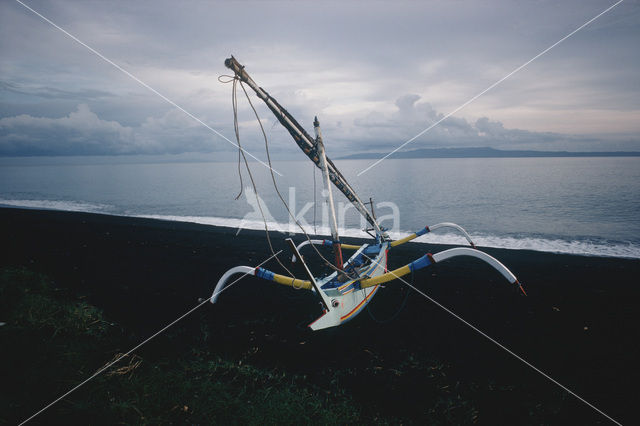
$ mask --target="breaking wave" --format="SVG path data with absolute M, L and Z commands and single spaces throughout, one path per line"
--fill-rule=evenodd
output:
M 630 242 L 623 242 L 599 240 L 571 240 L 555 238 L 528 236 L 503 236 L 475 234 L 471 231 L 471 236 L 477 246 L 484 247 L 524 250 L 580 255 L 605 257 L 640 258 L 640 245 Z M 260 221 L 248 221 L 240 219 L 196 216 L 136 215 L 140 217 L 164 220 L 186 222 L 240 229 L 241 234 L 242 229 L 257 230 L 264 230 L 264 223 Z M 428 243 L 454 245 L 468 245 L 467 241 L 459 234 L 439 232 L 435 231 L 417 238 L 412 242 L 419 243 Z M 293 234 L 301 234 L 300 229 L 295 225 L 272 223 L 268 223 L 269 230 Z M 359 229 L 349 228 L 340 230 L 340 235 L 348 237 L 369 238 L 368 234 Z M 318 227 L 316 231 L 309 234 L 318 238 L 326 238 L 330 236 L 330 229 L 326 227 Z M 412 232 L 391 232 L 390 236 L 395 240 L 410 235 Z

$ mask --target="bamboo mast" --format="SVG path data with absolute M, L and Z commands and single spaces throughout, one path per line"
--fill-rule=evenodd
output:
M 317 115 L 314 119 L 314 129 L 316 137 L 316 148 L 318 152 L 321 169 L 322 169 L 324 184 L 328 192 L 329 212 L 330 217 L 329 217 L 331 232 L 333 243 L 333 249 L 335 256 L 335 264 L 339 269 L 343 269 L 343 261 L 341 247 L 339 239 L 338 229 L 335 211 L 335 207 L 333 197 L 327 162 L 322 136 Z

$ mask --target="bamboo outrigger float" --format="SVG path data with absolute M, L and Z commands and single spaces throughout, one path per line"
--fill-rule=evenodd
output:
M 242 273 L 289 286 L 314 291 L 323 305 L 324 313 L 308 327 L 317 330 L 340 325 L 354 318 L 371 300 L 382 284 L 394 280 L 438 262 L 458 256 L 471 256 L 484 261 L 501 273 L 510 283 L 518 285 L 524 291 L 515 276 L 500 262 L 491 256 L 477 249 L 467 232 L 461 226 L 451 223 L 442 223 L 426 227 L 405 238 L 392 241 L 376 219 L 372 209 L 371 213 L 331 160 L 326 156 L 318 119 L 314 120 L 315 139 L 311 137 L 304 129 L 277 101 L 255 83 L 235 58 L 231 57 L 225 61 L 225 65 L 234 72 L 234 78 L 248 85 L 273 113 L 281 124 L 286 128 L 301 149 L 322 172 L 325 188 L 328 192 L 331 234 L 332 240 L 307 240 L 296 246 L 291 239 L 287 240 L 293 253 L 292 261 L 301 261 L 308 279 L 302 279 L 278 274 L 261 267 L 238 266 L 227 271 L 219 280 L 210 299 L 211 303 L 215 303 L 228 281 L 233 275 Z M 471 246 L 448 249 L 434 254 L 427 254 L 404 266 L 391 271 L 387 270 L 388 255 L 391 249 L 427 233 L 443 227 L 454 228 L 463 234 Z M 373 241 L 360 246 L 341 244 L 338 233 L 331 184 L 341 191 L 371 226 Z M 314 276 L 298 251 L 308 244 L 332 247 L 335 255 L 334 272 L 322 277 Z M 342 249 L 356 251 L 347 261 L 343 263 Z

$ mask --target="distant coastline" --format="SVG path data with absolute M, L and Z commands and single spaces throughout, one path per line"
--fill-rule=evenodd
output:
M 446 148 L 418 149 L 393 153 L 389 158 L 401 159 L 404 158 L 508 158 L 575 157 L 640 157 L 640 152 L 634 151 L 581 152 L 555 151 L 515 150 L 502 150 L 486 147 L 474 147 L 472 148 Z M 337 159 L 378 159 L 384 157 L 388 153 L 358 153 L 340 157 Z

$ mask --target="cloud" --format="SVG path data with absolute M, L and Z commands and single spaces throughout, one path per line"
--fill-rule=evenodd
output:
M 54 87 L 40 86 L 28 86 L 26 85 L 0 81 L 0 89 L 9 92 L 20 95 L 25 95 L 48 99 L 94 99 L 113 96 L 113 94 L 101 90 L 93 89 L 83 89 L 65 90 Z
M 551 132 L 537 132 L 519 129 L 507 129 L 502 122 L 492 120 L 487 117 L 481 117 L 470 123 L 466 118 L 451 116 L 443 120 L 444 114 L 436 110 L 428 102 L 420 102 L 421 96 L 414 94 L 400 96 L 395 102 L 396 110 L 390 113 L 371 112 L 362 117 L 358 117 L 353 120 L 354 125 L 358 130 L 358 134 L 349 136 L 361 141 L 367 141 L 368 150 L 385 148 L 391 150 L 438 122 L 438 124 L 406 146 L 406 150 L 424 147 L 455 147 L 484 146 L 498 148 L 560 150 L 567 149 L 567 145 L 589 150 L 597 139 L 587 136 L 562 134 Z
M 103 119 L 86 104 L 78 104 L 76 110 L 60 118 L 37 117 L 25 114 L 0 119 L 0 156 L 168 154 L 229 152 L 237 149 L 179 110 L 172 109 L 157 117 L 147 117 L 140 125 L 128 126 L 114 120 Z M 396 99 L 394 112 L 373 111 L 351 120 L 351 126 L 339 120 L 322 124 L 331 155 L 378 150 L 392 150 L 438 121 L 437 125 L 408 145 L 405 149 L 432 147 L 487 147 L 513 149 L 574 150 L 577 145 L 584 150 L 628 149 L 624 145 L 634 144 L 633 139 L 620 141 L 623 145 L 604 147 L 598 137 L 532 131 L 506 128 L 502 122 L 483 117 L 471 122 L 464 118 L 451 116 L 443 120 L 444 114 L 438 111 L 415 94 L 406 94 Z M 261 119 L 269 137 L 272 151 L 293 159 L 297 152 L 288 133 L 268 114 Z M 263 143 L 256 121 L 248 114 L 241 114 L 239 124 L 244 147 L 253 153 L 263 154 Z M 227 129 L 219 128 L 223 134 L 233 134 Z
M 131 143 L 133 139 L 133 132 L 131 128 L 125 127 L 114 121 L 101 120 L 86 104 L 81 104 L 76 111 L 62 118 L 55 118 L 35 117 L 25 114 L 12 117 L 7 117 L 0 119 L 0 155 L 85 155 L 113 153 L 125 153 L 130 150 Z
M 217 145 L 211 142 L 211 137 L 207 130 L 199 125 L 179 111 L 173 110 L 158 118 L 147 118 L 140 126 L 124 126 L 117 122 L 102 119 L 85 104 L 79 104 L 76 111 L 60 118 L 36 117 L 24 114 L 0 119 L 0 155 L 10 156 L 57 155 L 111 155 L 134 154 L 175 154 L 187 152 L 212 152 Z
M 218 84 L 217 75 L 227 72 L 222 63 L 233 52 L 261 86 L 275 96 L 310 132 L 314 114 L 319 116 L 330 152 L 396 147 L 450 112 L 603 10 L 601 1 L 543 2 L 433 3 L 415 2 L 373 3 L 364 8 L 358 2 L 329 5 L 306 2 L 195 3 L 177 4 L 168 1 L 123 3 L 115 9 L 111 4 L 56 0 L 32 5 L 35 9 L 227 136 L 232 137 L 229 85 Z M 59 153 L 132 153 L 233 150 L 230 145 L 173 109 L 164 101 L 15 2 L 0 2 L 0 117 L 5 117 L 0 132 L 0 155 Z M 408 147 L 485 145 L 509 148 L 529 148 L 583 150 L 606 148 L 606 143 L 617 140 L 621 149 L 639 149 L 640 50 L 636 49 L 640 14 L 635 2 L 624 2 L 416 140 Z M 274 149 L 291 150 L 290 136 L 274 124 L 272 114 L 261 105 L 259 113 L 267 122 Z M 251 111 L 243 105 L 243 139 L 253 152 L 261 143 L 259 133 L 250 133 Z M 94 129 L 83 128 L 82 120 L 96 125 Z M 594 135 L 602 135 L 598 148 Z M 84 112 L 76 106 L 91 105 Z
M 414 110 L 415 104 L 421 97 L 415 94 L 408 94 L 397 99 L 395 104 L 398 108 L 400 114 L 410 113 Z

